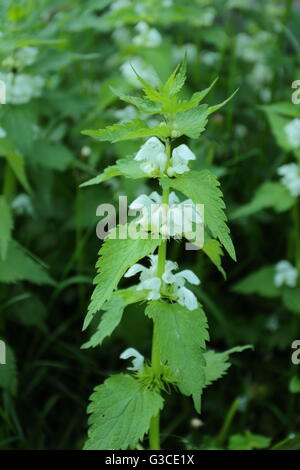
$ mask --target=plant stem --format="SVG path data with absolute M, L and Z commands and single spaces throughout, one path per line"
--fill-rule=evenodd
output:
M 218 436 L 217 439 L 218 443 L 222 446 L 223 446 L 227 437 L 231 424 L 238 409 L 239 404 L 240 402 L 239 398 L 238 398 L 233 401 L 226 415 L 222 426 Z
M 298 270 L 299 273 L 300 271 L 300 198 L 298 198 L 295 203 L 293 210 L 294 231 L 294 236 L 295 262 L 296 267 Z
M 159 413 L 151 419 L 149 434 L 150 450 L 160 450 L 160 413 Z M 151 358 L 152 368 L 155 375 L 159 376 L 161 372 L 161 365 L 159 349 L 157 339 L 157 333 L 155 323 L 153 327 L 152 351 Z M 159 247 L 158 254 L 157 277 L 162 278 L 165 268 L 167 245 L 167 240 L 163 239 Z M 163 189 L 162 198 L 162 204 L 168 204 L 169 200 L 169 189 Z M 166 146 L 166 150 L 167 160 L 166 167 L 168 167 L 171 152 L 170 143 L 171 142 L 167 141 Z

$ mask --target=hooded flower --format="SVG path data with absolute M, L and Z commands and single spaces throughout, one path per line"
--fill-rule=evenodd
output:
M 298 197 L 300 194 L 300 174 L 298 165 L 295 163 L 291 163 L 282 166 L 278 168 L 277 172 L 281 177 L 281 183 L 289 190 L 293 197 Z
M 136 155 L 134 159 L 138 161 L 142 162 L 140 166 L 145 173 L 150 174 L 157 171 L 162 172 L 165 170 L 167 158 L 165 151 L 165 147 L 159 139 L 155 137 L 150 137 L 142 146 Z
M 142 216 L 134 222 L 141 227 L 141 230 L 146 232 L 150 231 L 157 236 L 161 235 L 166 238 L 172 237 L 181 238 L 184 236 L 190 240 L 196 236 L 192 226 L 196 223 L 196 227 L 203 224 L 203 219 L 196 205 L 189 199 L 180 203 L 178 198 L 174 192 L 171 192 L 169 198 L 169 204 L 162 204 L 162 197 L 156 192 L 152 192 L 150 196 L 142 195 L 132 202 L 128 209 L 133 210 L 139 210 Z
M 161 279 L 157 276 L 158 256 L 156 255 L 149 255 L 150 263 L 151 263 L 149 269 L 139 263 L 134 265 L 125 273 L 125 277 L 130 277 L 140 273 L 140 282 L 136 287 L 137 290 L 148 290 L 149 292 L 147 298 L 149 300 L 158 300 L 162 295 L 176 301 L 181 305 L 190 310 L 196 309 L 198 304 L 196 296 L 190 290 L 185 287 L 185 283 L 188 282 L 195 285 L 199 285 L 200 281 L 198 277 L 190 270 L 184 270 L 175 274 L 172 272 L 178 269 L 178 264 L 169 260 L 166 261 L 165 265 L 165 269 Z
M 290 262 L 286 260 L 282 260 L 275 265 L 275 271 L 274 282 L 276 286 L 276 287 L 280 287 L 284 285 L 286 285 L 290 287 L 295 287 L 297 283 L 298 271 Z
M 128 370 L 134 371 L 140 374 L 143 372 L 144 366 L 144 356 L 139 353 L 136 349 L 132 348 L 128 348 L 120 354 L 120 358 L 125 360 L 130 358 L 134 358 L 132 360 L 132 365 L 131 367 L 127 367 Z
M 171 166 L 168 168 L 167 172 L 169 176 L 173 176 L 176 174 L 182 174 L 190 170 L 188 164 L 189 160 L 195 160 L 196 158 L 195 154 L 191 151 L 187 145 L 183 144 L 173 149 L 172 154 Z

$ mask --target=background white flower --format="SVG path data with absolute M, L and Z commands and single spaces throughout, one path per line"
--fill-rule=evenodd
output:
M 299 118 L 295 118 L 284 127 L 285 132 L 287 136 L 288 140 L 290 144 L 293 148 L 297 148 L 300 147 L 300 120 Z
M 5 138 L 7 134 L 5 130 L 5 128 L 4 130 L 1 126 L 0 128 L 0 138 Z
M 144 368 L 144 356 L 139 353 L 136 349 L 132 348 L 126 348 L 128 349 L 124 350 L 120 356 L 120 358 L 125 360 L 129 358 L 133 358 L 131 367 L 127 367 L 128 370 L 130 370 L 134 371 L 138 373 L 142 373 Z
M 277 172 L 281 177 L 281 183 L 289 190 L 292 195 L 292 196 L 297 197 L 300 195 L 300 175 L 299 166 L 295 163 L 291 163 L 282 166 L 278 168 Z
M 274 284 L 278 287 L 285 285 L 289 286 L 290 287 L 295 287 L 297 283 L 298 274 L 298 270 L 288 261 L 286 260 L 282 260 L 275 265 L 275 269 Z

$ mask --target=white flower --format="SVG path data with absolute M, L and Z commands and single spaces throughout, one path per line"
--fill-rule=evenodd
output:
M 193 202 L 189 199 L 180 203 L 178 198 L 174 192 L 171 192 L 169 196 L 169 204 L 162 204 L 161 196 L 158 193 L 154 192 L 149 195 L 141 195 L 129 205 L 129 209 L 134 211 L 139 210 L 142 216 L 133 223 L 141 227 L 142 231 L 148 232 L 149 231 L 156 235 L 161 235 L 167 238 L 171 237 L 182 238 L 183 235 L 188 239 L 192 239 L 193 229 L 193 224 L 200 225 L 204 224 L 202 216 Z
M 281 177 L 281 183 L 289 190 L 293 197 L 298 197 L 300 194 L 300 174 L 298 165 L 295 163 L 291 163 L 282 166 L 278 168 L 277 172 Z
M 131 2 L 128 0 L 114 0 L 111 4 L 110 9 L 111 11 L 115 11 L 123 9 L 131 6 Z
M 285 285 L 289 286 L 290 287 L 295 287 L 297 283 L 298 271 L 290 262 L 286 260 L 282 260 L 275 265 L 275 269 L 274 284 L 278 287 Z
M 143 171 L 148 174 L 158 171 L 163 172 L 165 169 L 167 158 L 165 151 L 165 147 L 159 139 L 155 137 L 151 137 L 144 143 L 136 155 L 134 159 L 143 163 L 140 166 Z
M 187 43 L 181 46 L 174 46 L 172 49 L 172 53 L 174 62 L 177 64 L 183 61 L 186 55 L 188 62 L 194 62 L 197 58 L 197 49 L 195 45 L 191 43 Z
M 201 57 L 202 63 L 208 66 L 210 66 L 214 65 L 219 57 L 219 53 L 218 52 L 210 51 L 204 51 Z
M 85 157 L 89 156 L 91 153 L 91 149 L 90 147 L 85 145 L 85 147 L 84 145 L 81 149 L 81 155 Z
M 30 198 L 27 194 L 23 193 L 21 193 L 15 197 L 11 204 L 12 209 L 19 215 L 31 215 L 31 217 L 34 213 L 34 209 Z
M 293 148 L 297 148 L 300 147 L 300 118 L 295 118 L 297 119 L 294 119 L 285 126 L 284 129 L 290 144 Z
M 136 349 L 132 348 L 128 348 L 120 354 L 120 358 L 125 360 L 129 358 L 133 358 L 131 367 L 127 367 L 128 370 L 131 370 L 136 372 L 140 374 L 143 372 L 144 366 L 144 356 L 139 353 Z
M 140 34 L 136 35 L 133 39 L 133 43 L 139 46 L 152 47 L 157 47 L 161 44 L 162 38 L 159 32 L 159 31 L 154 28 L 150 28 L 148 24 L 142 21 L 138 23 L 135 27 L 136 31 Z
M 178 264 L 169 260 L 166 260 L 165 265 L 165 269 L 161 279 L 157 276 L 158 262 L 158 255 L 150 255 L 149 257 L 151 264 L 149 268 L 147 268 L 139 263 L 134 265 L 125 273 L 125 277 L 130 277 L 140 273 L 140 282 L 136 287 L 137 290 L 148 290 L 149 292 L 147 298 L 149 300 L 158 300 L 162 295 L 169 296 L 183 306 L 190 310 L 196 309 L 198 305 L 196 296 L 191 291 L 185 287 L 185 283 L 188 282 L 195 285 L 199 285 L 200 281 L 198 277 L 190 270 L 184 270 L 174 274 L 173 271 L 178 269 Z
M 132 119 L 136 118 L 137 114 L 136 108 L 134 106 L 130 105 L 127 106 L 121 109 L 116 110 L 114 113 L 117 118 L 118 118 L 120 123 L 127 121 L 129 121 Z
M 45 82 L 43 78 L 39 76 L 33 76 L 26 74 L 15 74 L 10 72 L 6 74 L 0 73 L 0 80 L 3 80 L 6 86 L 6 97 L 7 103 L 18 104 L 23 104 L 29 102 L 32 98 L 40 96 L 43 87 Z
M 5 130 L 5 128 L 4 130 L 1 126 L 0 128 L 0 138 L 5 138 L 7 134 Z
M 272 80 L 273 76 L 273 72 L 271 68 L 266 65 L 262 63 L 256 63 L 254 67 L 248 77 L 248 80 L 251 84 L 254 89 L 260 89 L 263 84 L 268 83 Z
M 140 76 L 146 81 L 150 84 L 155 87 L 159 84 L 159 79 L 153 67 L 145 62 L 142 58 L 138 57 L 133 57 L 122 64 L 120 68 L 121 72 L 124 77 L 129 83 L 135 87 L 140 88 L 143 86 L 139 81 L 136 75 L 136 72 Z
M 25 47 L 20 48 L 15 52 L 14 56 L 10 56 L 3 60 L 2 65 L 8 67 L 13 68 L 13 67 L 17 68 L 21 68 L 32 65 L 36 60 L 39 50 L 36 48 L 28 46 L 23 46 Z
M 195 160 L 196 158 L 195 154 L 191 151 L 187 145 L 183 144 L 182 144 L 172 150 L 172 157 L 171 164 L 167 171 L 168 175 L 170 176 L 174 176 L 174 174 L 182 174 L 187 171 L 189 171 L 189 167 L 188 164 L 189 160 Z

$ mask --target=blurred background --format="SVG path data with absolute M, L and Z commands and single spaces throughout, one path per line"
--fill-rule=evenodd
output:
M 171 247 L 168 257 L 193 270 L 201 278 L 201 286 L 195 290 L 208 316 L 211 340 L 209 346 L 219 351 L 238 345 L 252 344 L 255 348 L 232 358 L 233 364 L 225 377 L 205 392 L 201 417 L 196 416 L 191 400 L 173 393 L 162 416 L 162 435 L 164 448 L 225 448 L 238 449 L 273 448 L 300 449 L 300 367 L 291 362 L 291 343 L 300 337 L 300 281 L 291 282 L 291 269 L 300 271 L 300 212 L 299 208 L 300 106 L 292 103 L 293 82 L 300 79 L 300 2 L 291 0 L 83 0 L 2 0 L 0 8 L 0 78 L 6 85 L 6 103 L 0 106 L 0 337 L 7 345 L 7 366 L 0 365 L 0 449 L 80 449 L 87 435 L 86 405 L 93 387 L 125 367 L 119 356 L 126 347 L 134 347 L 149 358 L 152 325 L 137 306 L 128 308 L 121 324 L 111 339 L 105 340 L 103 347 L 92 350 L 80 349 L 89 336 L 81 327 L 91 293 L 97 255 L 101 243 L 96 236 L 96 207 L 103 202 L 117 203 L 119 195 L 127 195 L 129 201 L 154 189 L 144 182 L 115 178 L 101 185 L 79 189 L 82 182 L 96 175 L 118 158 L 133 154 L 140 147 L 141 141 L 123 142 L 112 145 L 94 140 L 81 134 L 82 129 L 99 128 L 136 117 L 136 109 L 121 102 L 111 91 L 111 86 L 128 94 L 138 92 L 139 84 L 131 67 L 153 85 L 159 85 L 187 53 L 188 75 L 185 92 L 187 96 L 210 85 L 215 78 L 220 78 L 206 100 L 210 104 L 219 103 L 239 88 L 234 98 L 210 119 L 206 131 L 199 140 L 187 142 L 197 156 L 193 169 L 210 168 L 220 179 L 238 260 L 236 264 L 224 255 L 223 266 L 227 274 L 227 281 L 201 252 L 188 252 L 177 244 Z M 279 261 L 288 261 L 289 274 L 280 273 Z M 279 172 L 279 167 L 295 165 Z

